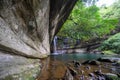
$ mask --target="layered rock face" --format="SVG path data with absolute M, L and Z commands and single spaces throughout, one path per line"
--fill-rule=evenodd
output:
M 13 77 L 7 75 L 16 74 L 14 75 L 19 74 L 28 70 L 31 71 L 31 74 L 39 72 L 39 66 L 40 68 L 39 60 L 37 59 L 43 58 L 48 56 L 46 55 L 50 55 L 50 43 L 51 43 L 54 36 L 58 31 L 61 27 L 64 22 L 68 16 L 76 1 L 77 0 L 0 0 L 0 79 L 5 79 L 6 76 L 9 76 L 6 78 L 20 78 L 22 75 L 15 76 Z M 37 69 L 36 71 L 32 72 L 33 69 Z M 24 80 L 26 79 L 21 79 Z
M 4 51 L 11 52 L 14 54 L 15 54 L 28 57 L 40 58 L 41 56 L 41 55 L 50 53 L 49 46 L 49 35 L 48 31 L 49 25 L 49 0 L 40 1 L 38 0 L 1 0 L 0 5 L 1 5 L 0 14 L 0 49 Z

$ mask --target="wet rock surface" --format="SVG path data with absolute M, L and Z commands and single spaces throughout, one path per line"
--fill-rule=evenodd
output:
M 41 79 L 39 76 L 38 80 L 120 80 L 119 73 L 120 69 L 119 69 L 116 71 L 111 70 L 111 68 L 115 69 L 117 69 L 115 68 L 119 66 L 112 66 L 113 63 L 109 62 L 103 62 L 103 61 L 99 63 L 101 64 L 97 65 L 96 66 L 96 62 L 94 66 L 94 64 L 91 64 L 87 63 L 91 61 L 95 62 L 96 61 L 97 63 L 97 59 L 95 60 L 79 61 L 76 60 L 64 62 L 56 60 L 51 59 L 51 63 L 49 63 L 53 65 L 50 65 L 52 69 L 54 66 L 54 69 L 50 70 L 49 73 L 52 72 L 50 73 L 55 75 L 49 75 L 48 73 L 47 77 L 49 78 L 45 79 Z M 60 64 L 61 66 L 62 64 L 62 69 L 59 69 L 58 72 L 54 70 L 56 70 L 56 69 L 61 67 Z M 63 75 L 62 75 L 58 77 L 58 75 L 60 75 L 61 74 L 65 74 Z M 82 63 L 86 63 L 87 64 L 82 64 Z M 43 75 L 45 74 L 40 74 Z M 76 65 L 77 63 L 77 67 Z M 57 65 L 59 66 L 56 66 Z
M 21 78 L 22 80 L 26 80 L 32 78 L 30 79 L 34 79 L 36 78 L 38 73 L 40 72 L 40 68 L 41 64 L 39 64 L 40 60 L 36 59 L 37 60 L 32 59 L 28 59 L 24 57 L 17 56 L 8 54 L 5 54 L 0 52 L 0 80 L 19 80 Z
M 96 65 L 100 65 L 100 62 L 96 60 L 88 60 L 82 63 L 83 64 L 86 65 L 84 64 Z
M 99 60 L 97 61 L 106 62 L 112 62 L 110 63 L 115 62 L 109 58 L 100 58 L 96 60 Z

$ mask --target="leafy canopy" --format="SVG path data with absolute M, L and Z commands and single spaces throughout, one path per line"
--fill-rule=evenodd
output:
M 107 40 L 106 40 L 103 42 L 101 47 L 100 48 L 101 50 L 106 51 L 110 50 L 111 51 L 115 53 L 118 53 L 119 55 L 120 51 L 120 33 L 118 33 L 112 36 Z
M 112 19 L 106 18 L 108 19 L 103 18 L 100 13 L 100 9 L 94 4 L 95 0 L 92 0 L 90 1 L 94 1 L 92 4 L 92 2 L 88 2 L 90 3 L 89 6 L 84 3 L 88 1 L 86 0 L 82 0 L 84 1 L 79 0 L 72 11 L 68 19 L 63 26 L 61 30 L 58 34 L 58 36 L 65 37 L 69 37 L 76 40 L 79 39 L 85 41 L 95 38 L 99 38 L 106 34 L 110 33 L 110 30 L 111 32 L 114 28 L 115 30 L 115 27 L 118 21 L 116 18 Z
M 104 51 L 110 51 L 111 52 L 120 54 L 120 33 L 118 33 L 112 36 L 106 40 L 101 44 L 100 49 Z M 120 1 L 120 0 L 116 0 L 116 1 L 112 6 L 108 7 L 102 7 L 102 9 L 100 11 L 101 14 L 104 14 L 100 16 L 103 17 L 105 19 L 116 19 L 114 18 L 119 19 L 120 19 L 120 3 L 119 5 Z M 120 21 L 118 25 L 117 24 L 117 29 L 120 29 Z

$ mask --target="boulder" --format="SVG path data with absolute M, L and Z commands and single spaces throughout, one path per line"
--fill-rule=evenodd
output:
M 93 60 L 88 63 L 91 65 L 100 65 L 100 62 L 95 60 Z
M 40 71 L 40 67 L 43 65 L 39 63 L 41 61 L 38 59 L 32 59 L 28 58 L 30 59 L 21 56 L 17 56 L 8 54 L 3 54 L 5 53 L 0 52 L 0 80 L 19 80 L 20 77 L 21 79 L 22 80 L 28 80 L 32 79 L 30 78 L 35 79 Z
M 97 75 L 101 75 L 100 76 L 104 74 L 100 71 L 102 70 L 96 70 L 93 72 Z
M 90 61 L 91 60 L 87 60 L 82 63 L 84 65 L 89 63 Z
M 100 58 L 96 60 L 99 60 L 97 61 L 104 62 L 110 62 L 110 63 L 114 62 L 112 59 L 108 58 Z
M 89 73 L 90 78 L 91 77 L 95 77 L 95 76 L 93 73 Z
M 74 67 L 76 67 L 77 68 L 81 66 L 80 62 L 74 60 L 73 62 L 72 60 Z
M 6 76 L 10 75 L 9 77 L 14 74 L 22 74 L 23 71 L 29 71 L 32 72 L 30 68 L 30 70 L 24 65 L 28 66 L 27 62 L 28 63 L 30 63 L 34 68 L 35 66 L 31 60 L 36 62 L 38 66 L 40 64 L 42 64 L 37 62 L 38 60 L 39 59 L 47 57 L 50 53 L 51 43 L 55 35 L 59 30 L 60 29 L 67 18 L 69 16 L 70 12 L 75 4 L 77 0 L 0 0 L 0 79 Z M 23 68 L 24 66 L 24 68 L 23 70 L 20 68 Z M 14 78 L 16 79 L 14 80 L 20 80 L 18 79 Z M 27 80 L 20 78 L 23 80 Z M 23 74 L 22 78 L 24 76 Z M 5 61 L 7 60 L 8 62 Z
M 109 73 L 105 73 L 107 74 L 104 74 L 106 80 L 119 80 L 120 78 L 115 74 Z
M 77 75 L 77 71 L 70 67 L 68 67 L 68 69 L 70 72 L 72 76 L 76 76 Z
M 67 70 L 63 79 L 61 80 L 74 80 L 73 76 L 72 75 L 68 69 Z
M 113 76 L 117 77 L 117 75 L 115 74 L 110 73 L 107 73 L 103 75 L 109 76 Z
M 98 75 L 97 80 L 106 80 L 104 76 L 99 76 Z
M 100 65 L 100 62 L 95 60 L 88 60 L 84 62 L 81 64 L 85 64 L 96 65 Z

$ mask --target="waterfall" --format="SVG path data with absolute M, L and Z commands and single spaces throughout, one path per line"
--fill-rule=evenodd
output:
M 53 54 L 58 54 L 57 51 L 57 36 L 55 36 L 53 42 L 54 50 Z

